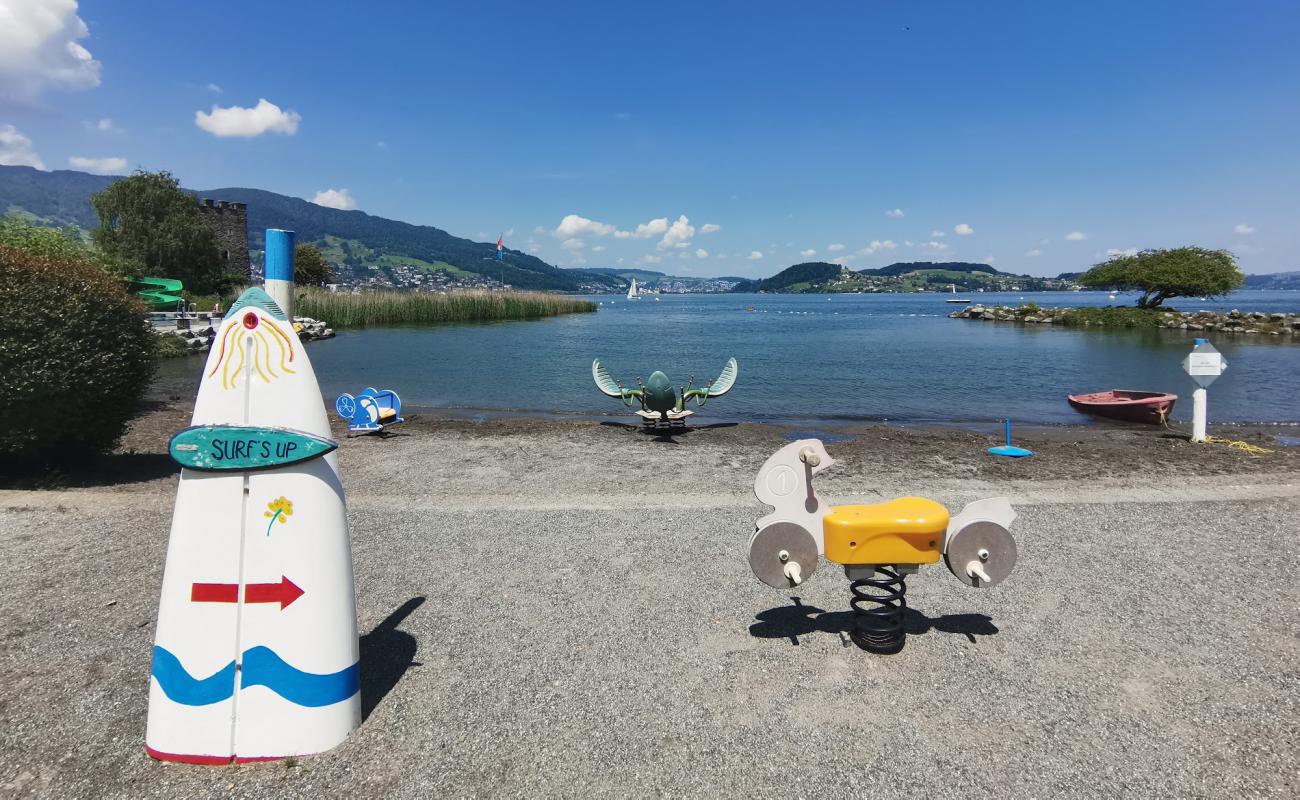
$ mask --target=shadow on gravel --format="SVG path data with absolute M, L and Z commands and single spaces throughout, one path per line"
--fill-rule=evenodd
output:
M 848 633 L 854 628 L 854 612 L 850 610 L 830 612 L 815 606 L 804 605 L 796 595 L 790 605 L 769 609 L 756 614 L 757 622 L 748 628 L 752 637 L 772 639 L 789 639 L 794 646 L 801 644 L 797 637 L 819 632 L 833 634 L 848 642 Z M 957 614 L 931 618 L 909 606 L 904 613 L 904 628 L 907 634 L 919 635 L 934 631 L 964 635 L 973 644 L 977 637 L 994 635 L 1000 632 L 989 616 L 982 614 Z
M 369 633 L 361 637 L 359 642 L 360 682 L 362 717 L 364 722 L 410 667 L 420 665 L 414 659 L 417 649 L 417 640 L 413 636 L 396 628 L 427 599 L 419 595 L 407 601 L 393 612 Z
M 618 428 L 629 431 L 639 431 L 648 436 L 653 437 L 653 441 L 671 444 L 678 444 L 677 437 L 687 436 L 693 432 L 736 427 L 741 423 L 735 422 L 722 422 L 671 428 L 654 428 L 643 425 L 608 421 L 602 421 L 599 425 Z
M 13 470 L 0 472 L 0 489 L 22 489 L 31 490 L 104 487 L 151 481 L 179 474 L 180 468 L 166 453 L 119 453 L 94 457 L 74 467 L 50 467 L 44 470 L 23 472 Z

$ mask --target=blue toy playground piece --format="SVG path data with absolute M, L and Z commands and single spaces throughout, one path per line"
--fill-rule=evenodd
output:
M 405 421 L 400 415 L 401 404 L 399 396 L 393 390 L 377 390 L 372 387 L 366 387 L 356 397 L 345 392 L 336 399 L 335 409 L 339 416 L 349 423 L 349 431 L 354 432 L 369 433 L 382 431 L 389 425 L 401 423 Z
M 1016 447 L 1011 445 L 1011 424 L 1009 418 L 1004 420 L 1005 424 L 1005 431 L 1006 445 L 994 447 L 988 449 L 989 454 L 1018 458 L 1032 456 L 1033 452 L 1027 449 Z

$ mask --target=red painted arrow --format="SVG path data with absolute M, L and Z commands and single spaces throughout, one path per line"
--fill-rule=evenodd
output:
M 282 576 L 280 583 L 246 584 L 244 597 L 245 603 L 280 603 L 282 610 L 304 594 L 303 590 L 286 577 Z M 200 583 L 192 583 L 191 602 L 204 602 L 235 603 L 238 598 L 238 584 Z

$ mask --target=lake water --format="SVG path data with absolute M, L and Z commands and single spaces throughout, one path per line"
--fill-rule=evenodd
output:
M 948 319 L 955 308 L 937 294 L 877 295 L 663 295 L 660 300 L 599 296 L 599 311 L 537 321 L 351 331 L 307 347 L 326 397 L 370 385 L 397 390 L 406 405 L 474 412 L 625 415 L 622 404 L 597 392 L 590 374 L 591 361 L 598 356 L 626 387 L 660 368 L 679 386 L 693 373 L 701 383 L 716 376 L 730 355 L 738 359 L 741 375 L 731 394 L 710 401 L 702 413 L 713 419 L 786 421 L 817 420 L 983 423 L 1009 416 L 1018 422 L 1049 424 L 1087 421 L 1066 404 L 1066 393 L 1122 388 L 1169 391 L 1180 395 L 1173 419 L 1189 418 L 1192 383 L 1180 368 L 1194 335 L 1184 331 L 1109 331 Z M 1210 334 L 1231 367 L 1208 392 L 1211 422 L 1300 422 L 1300 342 L 1287 337 Z M 1300 292 L 1240 292 L 1225 301 L 1175 301 L 1180 310 L 1300 311 Z M 1106 293 L 970 294 L 984 304 L 1109 305 Z M 202 362 L 192 357 L 163 363 L 158 388 L 184 396 L 195 390 Z M 1122 295 L 1113 303 L 1132 304 L 1133 295 Z

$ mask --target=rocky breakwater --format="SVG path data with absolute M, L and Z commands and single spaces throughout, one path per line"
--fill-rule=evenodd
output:
M 176 328 L 154 328 L 164 341 L 161 351 L 165 356 L 207 352 L 210 348 L 216 333 L 213 324 L 205 320 L 194 320 L 197 324 L 189 324 L 192 320 L 178 319 Z M 336 332 L 324 322 L 307 317 L 293 317 L 293 328 L 301 341 L 312 341 L 333 338 Z
M 1243 312 L 1235 309 L 1230 312 L 1158 310 L 1146 310 L 1129 307 L 1042 308 L 1035 305 L 1014 306 L 987 306 L 976 304 L 950 314 L 950 318 L 1081 327 L 1160 328 L 1193 331 L 1212 331 L 1235 334 L 1296 337 L 1300 341 L 1300 314 L 1287 313 Z

